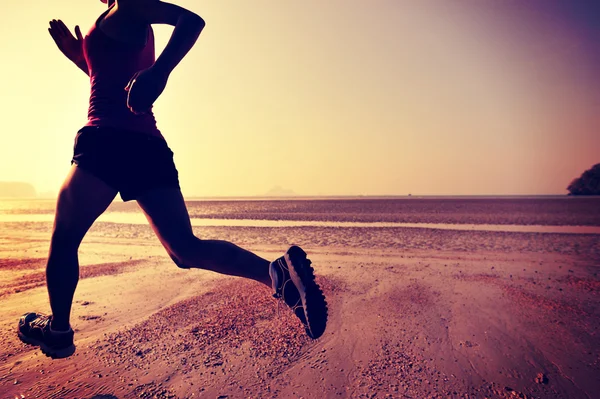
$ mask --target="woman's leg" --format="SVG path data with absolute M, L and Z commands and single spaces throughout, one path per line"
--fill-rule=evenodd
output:
M 46 274 L 50 303 L 53 315 L 52 322 L 52 328 L 56 330 L 68 330 L 70 326 L 69 319 L 74 294 L 79 278 L 78 249 L 81 242 L 86 233 L 98 216 L 104 212 L 117 194 L 116 190 L 83 169 L 73 165 L 59 192 L 48 260 Z
M 182 268 L 199 268 L 211 270 L 220 273 L 253 279 L 273 288 L 275 292 L 274 296 L 282 298 L 304 325 L 307 333 L 312 338 L 318 338 L 324 333 L 328 313 L 326 300 L 320 288 L 316 283 L 311 263 L 302 249 L 296 246 L 291 246 L 284 255 L 272 263 L 229 242 L 217 240 L 201 240 L 194 236 L 188 212 L 181 191 L 176 188 L 162 188 L 150 191 L 137 199 L 151 226 L 175 263 Z
M 219 273 L 249 278 L 271 286 L 271 279 L 269 275 L 269 261 L 262 258 L 227 241 L 215 240 L 201 240 L 194 236 L 188 212 L 182 194 L 178 188 L 161 188 L 150 191 L 136 199 L 145 214 L 152 228 L 175 263 L 181 268 L 198 268 L 211 270 Z

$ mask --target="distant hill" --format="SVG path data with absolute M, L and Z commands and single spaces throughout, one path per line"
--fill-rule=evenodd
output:
M 569 195 L 600 195 L 600 163 L 595 165 L 590 169 L 585 171 L 580 177 L 573 180 L 568 187 Z
M 265 195 L 266 196 L 278 196 L 285 197 L 296 196 L 296 194 L 293 190 L 289 189 L 282 188 L 281 186 L 274 186 L 273 188 L 268 191 Z
M 35 188 L 31 184 L 22 182 L 0 182 L 0 198 L 29 198 L 37 196 Z

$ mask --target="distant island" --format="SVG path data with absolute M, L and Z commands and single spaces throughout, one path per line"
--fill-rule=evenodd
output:
M 293 190 L 289 189 L 283 188 L 280 186 L 275 186 L 264 195 L 267 196 L 287 197 L 291 197 L 296 196 L 296 194 Z
M 569 195 L 600 195 L 600 163 L 595 165 L 590 169 L 585 171 L 580 177 L 575 179 L 571 182 L 567 188 Z
M 34 198 L 38 196 L 35 189 L 32 184 L 21 182 L 0 182 L 0 198 Z

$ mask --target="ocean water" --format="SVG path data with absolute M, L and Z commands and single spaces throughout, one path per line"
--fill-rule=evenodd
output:
M 455 197 L 331 198 L 269 199 L 194 199 L 185 201 L 194 226 L 323 227 L 399 227 L 435 229 L 556 233 L 600 234 L 600 197 L 559 197 Z M 2 222 L 52 222 L 55 204 L 55 200 L 23 200 L 5 199 L 0 201 L 0 229 Z M 115 201 L 98 221 L 131 224 L 146 224 L 146 220 L 136 203 Z

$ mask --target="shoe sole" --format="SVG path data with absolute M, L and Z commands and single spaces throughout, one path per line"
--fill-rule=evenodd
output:
M 284 257 L 288 266 L 290 277 L 300 294 L 305 316 L 308 324 L 306 330 L 309 336 L 314 339 L 319 338 L 324 332 L 326 327 L 328 312 L 327 303 L 324 295 L 315 280 L 314 269 L 311 267 L 306 254 L 300 247 L 292 246 L 286 253 Z
M 58 349 L 49 347 L 44 343 L 35 339 L 27 337 L 18 330 L 18 336 L 21 341 L 26 344 L 34 346 L 39 346 L 42 352 L 45 355 L 54 359 L 65 358 L 71 356 L 75 352 L 76 348 L 74 343 L 67 347 Z

